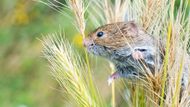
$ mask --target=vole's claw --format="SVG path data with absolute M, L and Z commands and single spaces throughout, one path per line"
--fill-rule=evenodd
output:
M 113 80 L 113 78 L 109 77 L 107 81 L 108 81 L 108 85 L 110 86 L 112 84 Z

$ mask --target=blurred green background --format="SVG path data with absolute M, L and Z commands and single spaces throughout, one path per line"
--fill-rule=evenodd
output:
M 81 36 L 74 31 L 69 28 L 75 28 L 70 22 L 72 21 L 67 17 L 63 15 L 44 4 L 30 0 L 0 0 L 0 107 L 57 107 L 64 106 L 66 99 L 61 95 L 60 88 L 56 81 L 52 78 L 47 62 L 43 57 L 42 52 L 42 45 L 39 39 L 41 39 L 43 35 L 59 31 L 63 28 L 67 34 L 69 39 L 78 46 L 81 46 Z M 95 75 L 100 80 L 96 83 L 102 83 L 97 85 L 104 88 L 101 89 L 106 91 L 108 87 L 103 85 L 107 84 L 104 78 L 99 78 L 101 76 L 108 76 L 108 72 L 100 72 Z M 104 91 L 100 93 L 102 93 L 109 97 L 109 92 Z M 64 0 L 58 0 L 60 1 L 64 3 Z M 107 68 L 101 70 L 103 71 L 107 69 Z
M 30 0 L 0 0 L 0 107 L 58 107 L 63 106 L 63 99 L 59 91 L 59 86 L 50 74 L 50 70 L 47 65 L 48 65 L 41 52 L 42 50 L 42 45 L 39 39 L 44 35 L 58 31 L 64 27 L 66 31 L 71 26 L 68 26 L 68 20 L 62 15 L 58 12 L 47 6 L 41 3 Z M 69 35 L 76 35 L 73 33 Z
M 42 52 L 43 48 L 40 40 L 43 36 L 64 30 L 67 37 L 70 41 L 77 49 L 81 49 L 82 45 L 82 38 L 75 28 L 73 24 L 72 17 L 71 19 L 65 15 L 53 9 L 42 3 L 31 0 L 0 0 L 0 107 L 68 107 L 69 105 L 68 100 L 63 91 L 55 79 L 52 77 L 50 68 L 49 68 L 47 60 L 43 56 Z M 103 90 L 108 90 L 107 81 L 108 72 L 101 72 L 106 70 L 102 66 L 101 71 L 96 68 L 96 71 L 99 71 L 95 78 L 99 78 L 97 84 Z M 108 98 L 110 95 L 110 93 L 106 91 L 102 91 L 103 95 Z M 63 3 L 64 3 L 64 0 L 58 0 Z M 42 0 L 46 2 L 48 0 Z

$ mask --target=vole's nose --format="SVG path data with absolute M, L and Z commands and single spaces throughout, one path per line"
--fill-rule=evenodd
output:
M 87 38 L 85 38 L 84 40 L 83 38 L 83 43 L 84 47 L 87 47 L 95 45 L 94 44 L 92 40 Z

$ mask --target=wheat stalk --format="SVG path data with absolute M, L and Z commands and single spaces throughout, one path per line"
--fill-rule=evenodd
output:
M 190 65 L 188 61 L 188 57 L 187 53 L 186 48 L 188 48 L 188 42 L 190 35 L 190 14 L 186 12 L 188 7 L 188 0 L 182 0 L 178 10 L 174 12 L 174 7 L 176 0 L 132 0 L 116 0 L 113 2 L 106 0 L 85 0 L 87 1 L 79 0 L 66 0 L 67 5 L 62 4 L 61 10 L 64 7 L 71 11 L 73 19 L 75 20 L 75 25 L 78 30 L 84 39 L 85 36 L 85 30 L 88 30 L 85 25 L 89 22 L 96 27 L 106 24 L 111 23 L 122 21 L 129 21 L 133 20 L 143 27 L 150 34 L 154 36 L 159 40 L 161 39 L 166 52 L 163 66 L 160 71 L 156 70 L 155 75 L 147 75 L 144 81 L 143 79 L 141 83 L 137 83 L 134 88 L 133 93 L 128 97 L 135 98 L 131 100 L 126 100 L 130 107 L 132 104 L 136 106 L 141 106 L 136 102 L 142 100 L 141 97 L 145 99 L 142 101 L 148 101 L 149 103 L 144 102 L 142 105 L 149 106 L 171 106 L 175 107 L 178 106 L 182 107 L 186 107 L 190 106 L 189 90 L 188 92 L 187 88 L 181 98 L 181 102 L 179 102 L 181 82 L 181 79 L 183 75 L 183 71 L 185 64 Z M 44 43 L 45 52 L 45 56 L 49 61 L 52 67 L 53 71 L 65 71 L 63 70 L 74 71 L 69 74 L 64 74 L 56 72 L 56 74 L 53 74 L 60 84 L 64 86 L 72 83 L 71 87 L 76 87 L 76 92 L 71 93 L 74 89 L 68 87 L 67 91 L 72 91 L 68 92 L 76 101 L 80 101 L 78 105 L 91 106 L 100 106 L 105 105 L 99 100 L 103 100 L 99 96 L 95 86 L 93 82 L 89 60 L 87 53 L 86 56 L 86 60 L 84 61 L 74 55 L 78 53 L 73 52 L 71 47 L 68 42 L 60 38 L 54 41 L 54 37 L 49 37 L 50 43 L 46 41 Z M 112 91 L 113 95 L 112 99 L 112 105 L 116 107 L 115 96 L 115 89 L 112 85 Z M 78 76 L 82 75 L 87 78 L 90 82 L 88 82 Z M 77 81 L 69 78 L 75 75 Z M 52 6 L 57 7 L 49 2 L 50 7 Z M 78 86 L 82 87 L 79 93 Z M 68 77 L 63 79 L 64 78 L 60 75 L 65 75 L 63 76 Z M 53 56 L 46 53 L 53 53 Z M 88 17 L 84 17 L 87 12 Z M 58 44 L 58 48 L 56 48 L 55 44 Z M 148 70 L 145 70 L 148 74 L 150 74 Z M 85 71 L 85 75 L 80 73 Z M 83 66 L 81 68 L 77 66 L 77 65 Z M 83 97 L 79 97 L 79 95 L 84 95 Z M 70 81 L 65 82 L 68 78 Z M 61 3 L 56 0 L 56 2 Z M 76 82 L 79 80 L 81 82 Z M 176 15 L 173 14 L 176 12 Z M 123 84 L 127 86 L 129 85 Z M 141 88 L 144 87 L 145 89 Z
M 70 44 L 63 36 L 63 34 L 59 34 L 55 33 L 56 34 L 51 34 L 44 38 L 42 42 L 43 44 L 44 49 L 43 53 L 46 59 L 47 59 L 51 66 L 50 66 L 52 70 L 52 74 L 56 80 L 60 83 L 61 86 L 63 86 L 65 92 L 74 99 L 74 102 L 78 105 L 76 106 L 93 107 L 103 107 L 102 100 L 101 102 L 101 98 L 98 97 L 98 92 L 96 91 L 91 91 L 96 89 L 90 89 L 93 88 L 89 86 L 88 83 L 89 82 L 91 78 L 87 78 L 88 74 L 87 76 L 88 70 L 87 65 L 84 60 L 73 48 Z M 94 98 L 94 95 L 96 95 L 96 98 Z

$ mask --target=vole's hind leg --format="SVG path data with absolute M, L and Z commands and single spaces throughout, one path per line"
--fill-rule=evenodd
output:
M 143 54 L 143 53 L 137 50 L 132 53 L 132 57 L 136 60 L 144 59 Z

